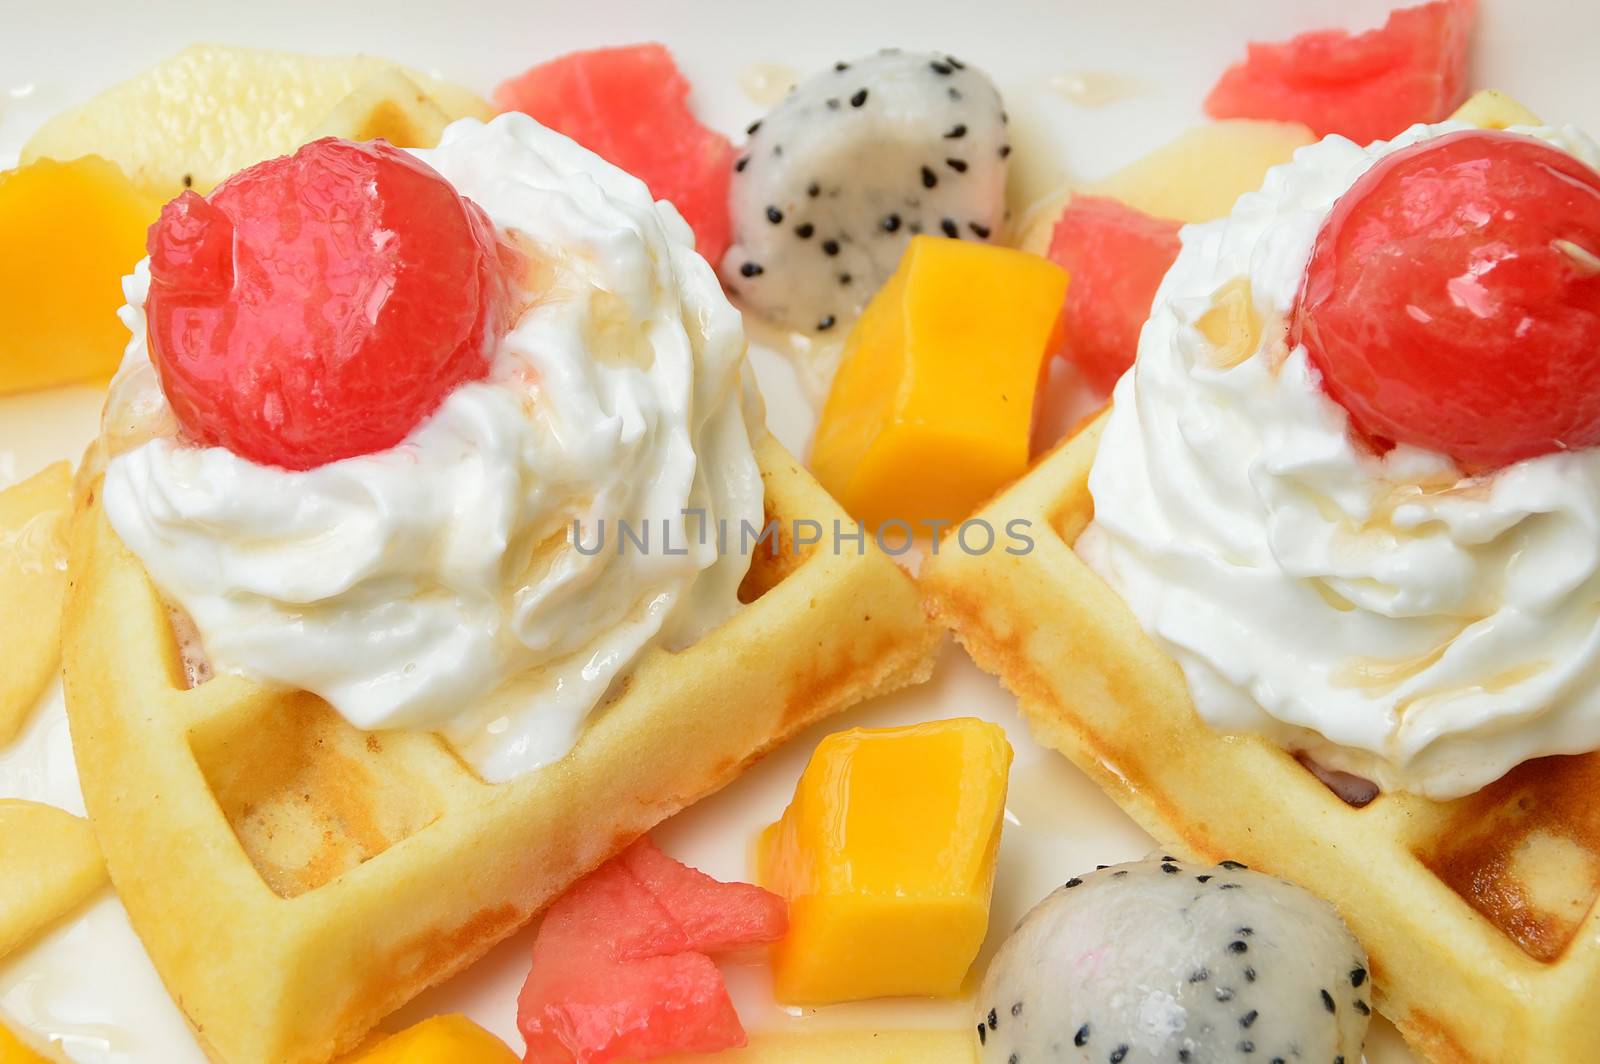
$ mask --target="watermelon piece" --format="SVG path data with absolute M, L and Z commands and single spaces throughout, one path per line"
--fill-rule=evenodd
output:
M 1343 30 L 1323 30 L 1302 34 L 1284 43 L 1249 43 L 1246 60 L 1227 70 L 1205 100 L 1205 111 L 1214 118 L 1252 118 L 1303 122 L 1320 137 L 1339 133 L 1360 144 L 1393 137 L 1415 123 L 1441 121 L 1465 99 L 1470 32 L 1476 15 L 1476 0 L 1436 0 L 1393 12 L 1383 27 L 1355 35 Z
M 746 884 L 724 883 L 677 863 L 644 838 L 570 889 L 547 912 L 534 944 L 532 968 L 518 1001 L 519 1026 L 527 1043 L 526 1064 L 602 1064 L 618 1060 L 646 1060 L 677 1053 L 710 1053 L 744 1045 L 747 1040 L 718 969 L 705 953 L 767 944 L 781 938 L 787 927 L 785 902 L 774 894 Z
M 520 111 L 568 137 L 645 182 L 654 197 L 670 201 L 694 230 L 697 251 L 714 265 L 720 261 L 731 240 L 728 199 L 735 149 L 726 137 L 698 122 L 687 105 L 690 86 L 663 45 L 651 43 L 577 52 L 546 62 L 502 83 L 494 92 L 494 103 L 504 111 Z
M 1070 278 L 1057 331 L 1059 342 L 1053 350 L 1076 366 L 1089 387 L 1104 396 L 1133 364 L 1140 335 L 1160 283 L 1178 254 L 1180 222 L 1152 217 L 1108 197 L 1072 196 L 1055 226 L 1047 257 L 1067 270 Z
M 697 870 L 681 864 L 647 843 L 630 847 L 619 859 L 629 873 L 664 907 L 688 938 L 688 949 L 703 953 L 721 953 L 779 939 L 786 928 L 787 903 L 780 896 L 751 884 L 720 882 Z
M 525 1064 L 602 1064 L 609 1061 L 641 1061 L 681 1053 L 713 1053 L 746 1045 L 747 1038 L 727 994 L 720 972 L 709 958 L 696 952 L 613 965 L 595 964 L 563 976 L 558 984 L 543 987 L 552 999 L 543 1004 L 537 1026 L 522 1025 L 526 1041 Z

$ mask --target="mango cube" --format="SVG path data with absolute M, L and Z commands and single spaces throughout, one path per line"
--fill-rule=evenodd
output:
M 780 1001 L 803 1006 L 891 996 L 956 996 L 985 936 L 1012 751 L 1000 726 L 968 717 L 901 728 L 849 730 L 824 738 L 801 777 L 794 799 L 780 821 L 765 830 L 758 845 L 759 878 L 764 886 L 790 899 L 790 931 L 774 950 L 775 994 Z
M 1067 274 L 1049 261 L 1011 249 L 950 239 L 919 236 L 912 239 L 894 276 L 874 298 L 851 333 L 818 426 L 811 459 L 816 476 L 853 516 L 876 528 L 885 521 L 958 520 L 1026 469 L 1033 400 L 1041 363 L 1065 294 Z
M 345 1059 L 343 1064 L 518 1064 L 519 1058 L 501 1041 L 462 1015 L 454 1014 L 429 1018 L 413 1026 Z
M 0 1064 L 51 1064 L 48 1059 L 35 1051 L 4 1026 L 0 1024 Z
M 116 315 L 123 301 L 121 280 L 144 255 L 147 229 L 159 214 L 159 203 L 139 192 L 114 164 L 89 155 L 70 162 L 40 161 L 0 175 L 0 300 L 0 395 L 111 376 L 130 336 Z

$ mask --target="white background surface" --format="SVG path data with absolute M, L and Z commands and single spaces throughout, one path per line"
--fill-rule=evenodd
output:
M 204 3 L 0 2 L 0 165 L 8 163 L 35 123 L 193 42 L 221 42 L 329 53 L 368 52 L 428 69 L 483 91 L 535 62 L 575 48 L 657 39 L 669 43 L 694 87 L 700 117 L 734 135 L 763 110 L 739 85 L 752 66 L 776 64 L 802 74 L 885 45 L 946 50 L 986 69 L 1000 85 L 1012 116 L 1019 178 L 1037 193 L 1064 177 L 1087 179 L 1106 174 L 1199 121 L 1202 94 L 1249 37 L 1271 39 L 1323 25 L 1366 26 L 1382 21 L 1385 0 L 1014 0 L 971 3 L 848 0 L 657 2 L 520 0 Z M 1008 725 L 1017 753 L 992 926 L 1001 935 L 1033 902 L 1076 871 L 1145 854 L 1150 842 L 1078 772 L 1030 742 L 1005 693 L 949 649 L 933 684 L 837 718 L 767 760 L 735 785 L 659 831 L 667 851 L 724 878 L 749 877 L 749 848 L 759 828 L 779 815 L 817 738 L 834 729 L 977 713 Z M 0 968 L 0 1014 L 56 1036 L 75 1060 L 111 1064 L 202 1064 L 111 895 Z M 1505 88 L 1550 121 L 1578 123 L 1600 133 L 1600 92 L 1593 74 L 1593 42 L 1600 39 L 1600 4 L 1589 0 L 1484 0 L 1473 86 Z M 76 456 L 93 431 L 98 396 L 82 389 L 0 401 L 0 486 L 56 458 Z M 791 1015 L 770 1005 L 761 968 L 729 970 L 746 1026 L 963 1026 L 969 1020 L 965 1003 L 876 1003 Z M 0 752 L 0 795 L 28 795 L 81 811 L 58 695 L 51 698 L 19 742 Z M 526 970 L 529 940 L 524 933 L 461 978 L 427 995 L 392 1022 L 459 1008 L 513 1041 L 515 996 Z M 812 419 L 784 365 L 768 353 L 756 352 L 775 428 L 793 449 L 803 447 Z M 1127 90 L 1111 103 L 1086 107 L 1051 86 L 1052 79 L 1088 73 L 1118 75 Z M 1379 1024 L 1368 1049 L 1372 1064 L 1403 1064 L 1410 1059 L 1390 1029 Z

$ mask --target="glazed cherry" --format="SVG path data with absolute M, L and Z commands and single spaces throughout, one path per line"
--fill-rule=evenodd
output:
M 1378 162 L 1339 200 L 1317 239 L 1291 324 L 1293 341 L 1305 345 L 1328 393 L 1348 411 L 1356 428 L 1379 447 L 1402 442 L 1444 453 L 1469 472 L 1485 472 L 1531 456 L 1600 444 L 1600 173 L 1542 141 L 1516 134 L 1469 130 L 1399 150 Z
M 188 191 L 167 205 L 149 235 L 151 287 L 146 306 L 150 350 L 169 403 L 186 437 L 205 446 L 221 446 L 254 462 L 301 470 L 395 446 L 432 413 L 456 386 L 489 373 L 490 330 L 501 327 L 500 259 L 492 226 L 482 212 L 427 165 L 384 142 L 354 143 L 329 138 L 238 173 L 206 198 Z

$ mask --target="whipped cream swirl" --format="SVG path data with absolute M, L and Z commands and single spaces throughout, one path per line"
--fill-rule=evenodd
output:
M 1530 758 L 1600 749 L 1600 449 L 1549 454 L 1468 479 L 1443 456 L 1403 445 L 1380 457 L 1353 441 L 1346 412 L 1325 394 L 1303 348 L 1287 349 L 1282 324 L 1293 305 L 1316 237 L 1336 200 L 1379 158 L 1401 147 L 1469 127 L 1448 123 L 1413 128 L 1392 142 L 1362 147 L 1336 136 L 1300 150 L 1224 220 L 1185 228 L 1182 252 L 1160 288 L 1132 371 L 1121 380 L 1090 480 L 1097 516 L 1077 549 L 1126 599 L 1145 629 L 1177 657 L 1200 715 L 1218 730 L 1262 733 L 1328 767 L 1443 800 L 1474 792 Z M 1241 293 L 1263 326 L 1242 351 L 1228 349 L 1241 332 L 1208 328 L 1207 314 Z M 1517 128 L 1600 168 L 1600 147 L 1575 128 Z
M 469 119 L 450 126 L 438 148 L 416 153 L 471 199 L 531 258 L 525 309 L 493 353 L 489 379 L 463 385 L 398 447 L 298 473 L 259 464 L 162 434 L 110 460 L 102 498 L 113 526 L 163 592 L 192 617 L 213 667 L 315 692 L 362 729 L 438 729 L 485 778 L 500 781 L 563 757 L 608 689 L 652 645 L 681 648 L 732 614 L 749 558 L 716 550 L 717 521 L 762 523 L 763 489 L 751 442 L 763 418 L 746 366 L 743 324 L 674 208 L 653 201 L 644 184 L 524 115 L 506 114 L 485 125 Z M 143 308 L 149 269 L 144 265 L 128 280 L 125 319 L 133 335 L 107 417 L 162 421 L 146 344 Z M 650 531 L 652 549 L 618 549 L 617 522 Z M 593 551 L 604 520 L 605 549 Z

